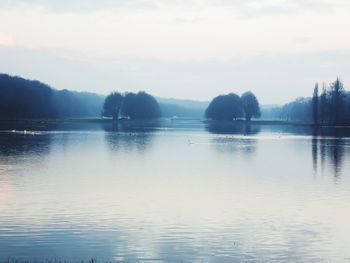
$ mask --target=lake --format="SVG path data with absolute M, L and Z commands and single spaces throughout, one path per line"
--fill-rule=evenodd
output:
M 142 123 L 126 122 L 114 127 L 108 122 L 102 123 L 20 124 L 16 123 L 2 124 L 0 135 L 0 260 L 11 258 L 30 260 L 60 259 L 71 261 L 88 260 L 95 257 L 98 261 L 155 262 L 280 262 L 329 262 L 350 261 L 350 129 L 325 128 L 316 130 L 310 127 L 281 125 L 251 125 L 219 123 L 204 123 L 198 120 L 185 120 L 177 119 Z

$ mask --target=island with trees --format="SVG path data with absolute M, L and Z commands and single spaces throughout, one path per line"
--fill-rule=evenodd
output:
M 105 117 L 112 117 L 114 121 L 118 120 L 120 116 L 124 118 L 137 119 L 152 119 L 161 117 L 160 107 L 157 101 L 154 97 L 149 94 L 145 92 L 131 93 L 126 93 L 123 95 L 117 92 L 113 92 L 106 97 L 103 107 L 102 115 Z
M 260 118 L 261 114 L 259 102 L 255 95 L 249 91 L 244 93 L 241 97 L 234 93 L 232 93 L 225 95 L 220 95 L 214 98 L 210 103 L 205 113 L 206 118 L 214 120 L 220 120 L 229 121 L 244 118 L 249 121 L 253 118 Z

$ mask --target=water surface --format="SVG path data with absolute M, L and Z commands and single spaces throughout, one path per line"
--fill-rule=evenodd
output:
M 345 261 L 350 259 L 350 132 L 345 129 L 323 129 L 315 130 L 309 127 L 283 126 L 251 126 L 200 122 L 196 120 L 163 120 L 158 122 L 125 124 L 115 127 L 108 123 L 65 124 L 50 126 L 44 124 L 21 127 L 13 123 L 1 129 L 0 139 L 0 260 L 11 258 L 33 259 L 60 258 L 74 261 L 95 258 L 99 260 L 124 260 L 128 262 L 224 262 L 315 261 Z

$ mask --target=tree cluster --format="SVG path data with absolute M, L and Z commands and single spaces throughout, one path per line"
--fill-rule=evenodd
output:
M 283 106 L 280 110 L 279 114 L 282 119 L 295 121 L 312 122 L 316 125 L 350 125 L 350 93 L 345 92 L 343 83 L 338 78 L 327 87 L 324 83 L 321 93 L 317 82 L 314 88 L 312 98 L 300 98 Z
M 27 80 L 19 77 L 15 77 L 4 74 L 0 74 L 0 118 L 3 119 L 40 118 L 61 118 L 84 117 L 98 117 L 103 103 L 103 96 L 91 93 L 83 92 L 74 92 L 66 90 L 56 90 L 38 81 Z
M 117 92 L 114 92 L 107 96 L 104 103 L 102 112 L 102 116 L 107 117 L 111 117 L 115 120 L 118 120 L 120 116 L 127 117 L 131 119 L 147 119 L 158 118 L 161 116 L 160 107 L 157 101 L 154 97 L 150 95 L 145 92 L 131 93 L 127 93 L 123 95 Z
M 315 124 L 323 124 L 340 125 L 349 123 L 350 119 L 350 105 L 345 92 L 343 83 L 337 78 L 328 88 L 324 85 L 322 92 L 320 96 L 318 94 L 318 85 L 316 84 L 314 91 L 312 102 L 313 106 L 313 120 Z
M 205 113 L 206 118 L 217 120 L 222 120 L 229 121 L 244 117 L 249 122 L 253 117 L 258 119 L 261 115 L 259 103 L 256 97 L 251 91 L 246 92 L 240 97 L 236 94 L 232 93 L 225 95 L 221 95 L 214 98 L 210 103 Z

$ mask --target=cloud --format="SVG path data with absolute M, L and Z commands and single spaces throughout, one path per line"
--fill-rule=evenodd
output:
M 0 32 L 0 46 L 4 46 L 9 47 L 14 46 L 14 39 L 9 35 L 5 33 Z
M 238 60 L 221 61 L 217 60 L 191 61 L 165 61 L 127 57 L 78 58 L 67 53 L 63 54 L 55 50 L 12 48 L 0 48 L 0 67 L 4 72 L 32 79 L 38 79 L 60 89 L 65 88 L 96 92 L 106 94 L 113 90 L 126 91 L 134 91 L 145 90 L 155 95 L 163 97 L 194 98 L 202 100 L 208 100 L 217 95 L 232 92 L 241 93 L 247 90 L 252 90 L 264 104 L 284 103 L 292 100 L 299 96 L 311 96 L 315 81 L 330 83 L 339 75 L 343 80 L 346 86 L 350 83 L 348 72 L 350 65 L 350 52 L 344 53 L 330 52 L 294 54 L 295 55 L 256 56 Z
M 346 3 L 341 0 L 332 0 L 334 1 L 326 0 L 245 0 L 247 1 L 241 0 L 208 0 L 212 6 L 223 6 L 230 7 L 234 9 L 238 12 L 240 16 L 244 16 L 251 17 L 269 15 L 279 15 L 292 14 L 302 12 L 329 12 L 344 3 Z
M 344 0 L 260 0 L 117 0 L 101 0 L 97 1 L 93 0 L 76 0 L 72 1 L 52 0 L 19 0 L 15 1 L 9 0 L 2 0 L 0 3 L 0 7 L 7 8 L 13 8 L 20 7 L 24 8 L 39 7 L 55 12 L 89 12 L 98 10 L 115 9 L 121 8 L 142 9 L 171 8 L 191 8 L 199 10 L 209 8 L 231 8 L 239 12 L 243 15 L 255 16 L 259 15 L 289 13 L 310 10 L 316 11 L 325 10 L 329 10 L 335 7 L 344 4 L 348 3 Z
M 154 7 L 155 1 L 151 0 L 120 0 L 116 1 L 112 0 L 101 0 L 97 1 L 93 0 L 75 0 L 71 1 L 59 0 L 19 0 L 17 1 L 7 0 L 0 1 L 0 6 L 6 8 L 15 8 L 19 7 L 24 8 L 32 8 L 34 7 L 48 9 L 46 10 L 57 12 L 80 12 L 100 10 L 108 9 L 121 8 L 147 8 Z

